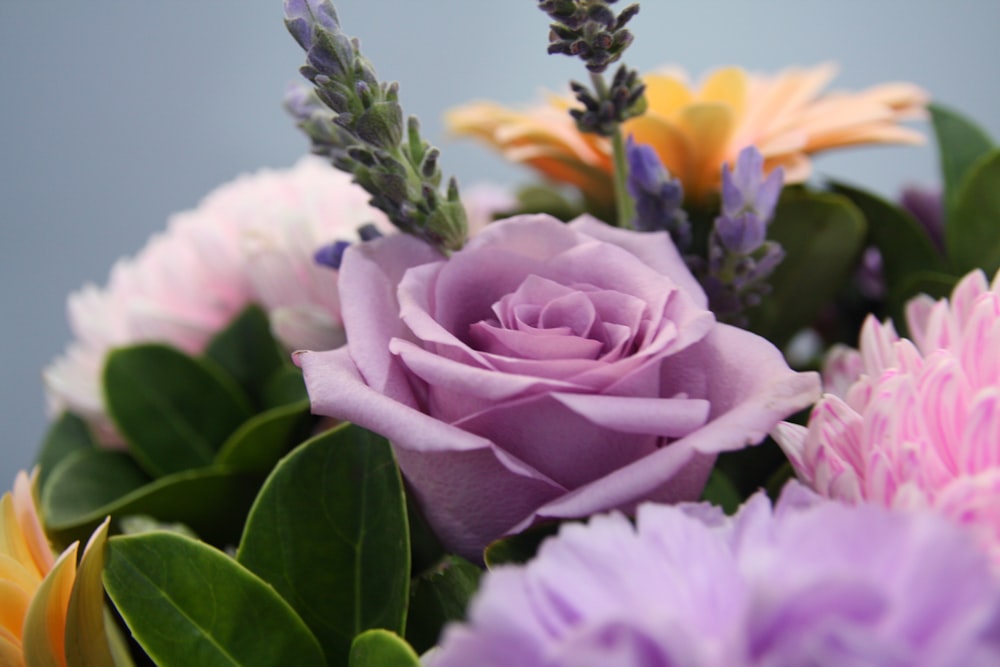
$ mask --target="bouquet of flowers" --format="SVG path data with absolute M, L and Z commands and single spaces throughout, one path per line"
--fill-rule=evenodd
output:
M 587 80 L 529 110 L 476 101 L 448 113 L 449 127 L 534 170 L 538 177 L 518 192 L 460 188 L 399 102 L 399 87 L 380 78 L 327 0 L 285 0 L 285 25 L 305 53 L 304 83 L 284 100 L 315 154 L 288 170 L 259 172 L 224 185 L 113 269 L 106 287 L 89 286 L 69 297 L 75 342 L 44 371 L 53 418 L 33 471 L 21 473 L 0 502 L 0 665 L 265 665 L 430 667 L 1000 665 L 1000 277 L 1000 148 L 968 118 L 935 104 L 915 85 L 887 84 L 856 93 L 825 93 L 831 68 L 791 69 L 772 77 L 719 68 L 694 86 L 673 69 L 641 74 L 623 63 L 639 7 L 608 0 L 537 0 L 550 25 L 549 52 L 580 59 Z M 809 183 L 811 154 L 837 147 L 922 140 L 903 120 L 930 117 L 940 156 L 941 190 L 907 192 L 897 204 L 846 182 Z

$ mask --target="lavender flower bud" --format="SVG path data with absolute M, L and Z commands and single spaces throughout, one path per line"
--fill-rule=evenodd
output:
M 681 206 L 683 199 L 683 188 L 679 180 L 672 178 L 653 149 L 649 145 L 637 144 L 631 135 L 626 143 L 626 155 L 629 167 L 627 187 L 635 202 L 636 214 L 632 227 L 640 231 L 668 231 L 677 247 L 683 251 L 687 249 L 691 240 L 690 224 Z
M 284 0 L 285 23 L 288 30 L 303 49 L 308 51 L 314 43 L 314 25 L 318 25 L 328 30 L 333 31 L 339 28 L 339 23 L 334 6 L 327 0 Z
M 347 241 L 340 240 L 333 243 L 322 246 L 314 253 L 314 261 L 321 266 L 326 266 L 335 270 L 339 270 L 343 259 L 344 254 L 351 243 Z

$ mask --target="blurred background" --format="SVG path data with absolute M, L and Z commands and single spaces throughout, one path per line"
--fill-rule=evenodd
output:
M 194 207 L 211 189 L 245 171 L 291 165 L 308 147 L 281 109 L 282 91 L 295 77 L 303 56 L 282 25 L 282 0 L 92 0 L 88 2 L 0 0 L 0 314 L 0 490 L 8 488 L 16 470 L 30 466 L 47 424 L 40 370 L 70 342 L 64 307 L 67 294 L 88 282 L 104 284 L 114 259 L 137 252 L 150 234 L 162 228 L 170 212 Z M 637 37 L 626 62 L 642 71 L 668 63 L 682 66 L 696 77 L 717 65 L 736 64 L 762 72 L 835 60 L 841 68 L 832 88 L 856 89 L 891 80 L 909 80 L 924 87 L 940 102 L 960 109 L 1000 139 L 1000 119 L 995 32 L 1000 23 L 1000 3 L 990 0 L 846 0 L 838 3 L 796 0 L 646 0 L 631 27 Z M 569 79 L 586 75 L 575 60 L 546 55 L 547 21 L 531 0 L 342 0 L 336 2 L 346 31 L 361 38 L 363 50 L 383 78 L 400 81 L 404 111 L 420 116 L 426 137 L 443 149 L 442 168 L 466 186 L 485 180 L 508 185 L 527 181 L 529 173 L 504 164 L 477 144 L 449 140 L 442 131 L 441 114 L 450 107 L 480 97 L 515 105 L 535 101 L 543 89 L 561 90 Z M 921 148 L 865 148 L 819 159 L 816 171 L 894 196 L 905 183 L 935 184 L 937 154 L 929 145 Z

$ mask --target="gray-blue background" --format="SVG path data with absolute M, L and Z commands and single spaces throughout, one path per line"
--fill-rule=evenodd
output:
M 280 98 L 302 58 L 281 24 L 281 0 L 124 0 L 56 1 L 0 0 L 0 356 L 0 490 L 7 488 L 16 470 L 28 466 L 46 425 L 40 370 L 70 339 L 63 309 L 67 293 L 88 281 L 103 283 L 115 258 L 136 252 L 172 211 L 189 208 L 215 186 L 246 170 L 291 164 L 307 147 L 280 109 Z M 1000 99 L 997 94 L 997 31 L 1000 26 L 1000 3 L 990 0 L 851 0 L 832 2 L 799 0 L 646 0 L 633 28 L 637 38 L 627 61 L 642 70 L 673 62 L 696 74 L 719 64 L 738 64 L 761 72 L 834 60 L 842 66 L 834 87 L 857 88 L 889 80 L 909 80 L 926 87 L 938 100 L 963 109 L 1000 138 Z M 337 4 L 346 30 L 362 38 L 363 49 L 383 77 L 400 81 L 405 110 L 420 116 L 428 138 L 444 148 L 443 168 L 467 185 L 485 179 L 511 183 L 528 178 L 473 144 L 447 142 L 439 123 L 442 110 L 473 98 L 492 98 L 511 104 L 534 101 L 541 87 L 560 88 L 568 78 L 583 76 L 575 61 L 545 56 L 546 22 L 532 0 L 343 0 Z M 936 155 L 930 147 L 857 150 L 819 161 L 820 172 L 866 183 L 889 195 L 906 182 L 934 183 Z

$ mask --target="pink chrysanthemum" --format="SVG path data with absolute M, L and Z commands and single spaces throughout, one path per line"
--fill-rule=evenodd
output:
M 366 193 L 346 175 L 311 157 L 286 170 L 266 170 L 243 176 L 209 194 L 197 209 L 172 216 L 166 231 L 156 234 L 135 257 L 117 261 L 105 288 L 89 284 L 68 298 L 68 316 L 76 340 L 43 374 L 52 412 L 68 409 L 88 420 L 105 440 L 116 439 L 101 398 L 100 377 L 107 354 L 112 348 L 147 341 L 167 342 L 191 354 L 202 351 L 210 339 L 250 303 L 257 302 L 268 311 L 274 334 L 290 350 L 302 347 L 330 349 L 343 343 L 335 270 L 316 264 L 313 255 L 319 247 L 339 239 L 354 239 L 359 225 L 374 223 L 384 231 L 391 228 L 382 213 L 368 206 Z
M 814 408 L 807 427 L 781 423 L 774 435 L 802 479 L 823 495 L 853 503 L 865 500 L 891 507 L 908 508 L 933 507 L 959 522 L 969 525 L 1000 567 L 1000 273 L 990 286 L 981 270 L 965 276 L 948 298 L 936 302 L 925 295 L 909 302 L 906 313 L 912 340 L 899 337 L 890 322 L 880 323 L 870 316 L 861 330 L 860 350 L 838 349 L 828 362 L 827 392 Z

